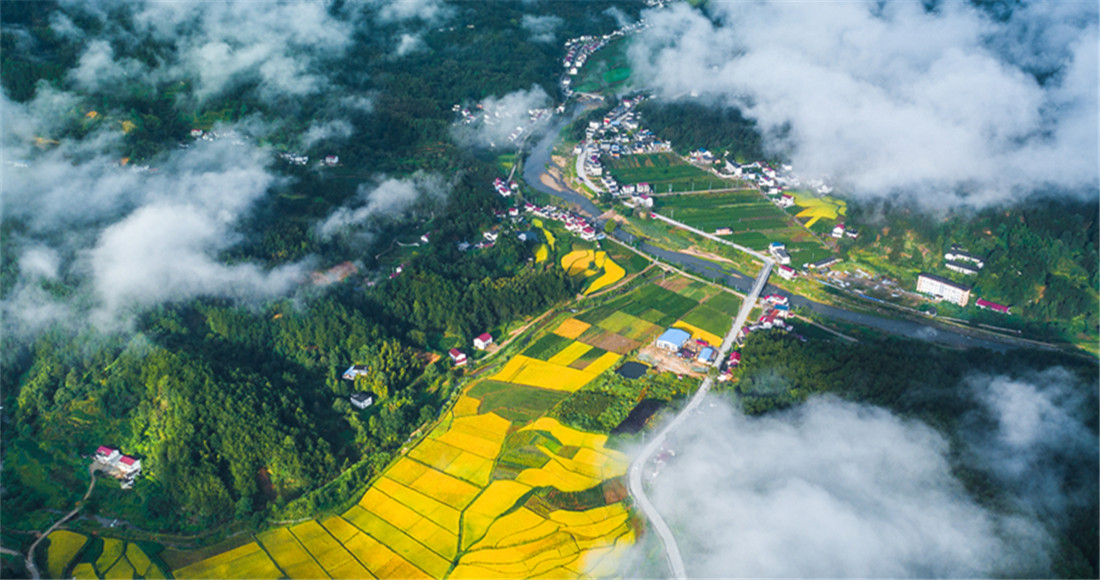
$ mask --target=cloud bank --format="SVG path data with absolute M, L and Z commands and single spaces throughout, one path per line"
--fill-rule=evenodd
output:
M 1020 6 L 1001 21 L 964 2 L 946 2 L 926 11 L 920 3 L 823 2 L 819 3 L 708 3 L 709 15 L 683 4 L 644 14 L 651 26 L 629 49 L 635 74 L 667 97 L 684 98 L 692 94 L 720 106 L 736 106 L 756 122 L 772 152 L 788 155 L 802 173 L 831 176 L 853 194 L 878 197 L 903 191 L 929 203 L 982 205 L 1016 199 L 1038 188 L 1059 188 L 1096 196 L 1098 173 L 1097 61 L 1098 13 L 1095 3 L 1036 2 Z
M 272 153 L 242 137 L 195 143 L 189 149 L 176 149 L 150 160 L 145 168 L 119 164 L 119 130 L 103 129 L 81 140 L 67 140 L 41 150 L 26 136 L 48 134 L 56 113 L 74 105 L 70 97 L 45 90 L 27 105 L 0 100 L 4 129 L 0 137 L 7 159 L 24 158 L 26 167 L 5 166 L 3 178 L 5 220 L 18 225 L 4 242 L 17 257 L 20 273 L 2 302 L 5 325 L 10 332 L 29 335 L 52 323 L 79 324 L 89 319 L 105 330 L 124 327 L 135 309 L 167 301 L 180 301 L 203 295 L 258 300 L 291 292 L 308 268 L 304 262 L 269 270 L 249 262 L 226 263 L 223 255 L 242 239 L 237 225 L 268 192 L 287 183 L 269 169 Z M 71 290 L 58 294 L 54 281 Z
M 560 17 L 553 15 L 538 15 L 524 14 L 521 20 L 521 27 L 530 33 L 529 39 L 534 42 L 551 43 L 556 40 L 556 32 L 559 27 L 564 24 L 564 20 Z
M 438 201 L 444 198 L 452 187 L 439 176 L 418 172 L 407 178 L 388 178 L 375 185 L 360 185 L 352 204 L 343 206 L 332 212 L 318 227 L 319 234 L 326 238 L 335 236 L 355 234 L 358 229 L 369 224 L 372 219 L 397 214 L 407 210 L 419 203 Z
M 1079 393 L 1089 388 L 1062 369 L 1053 369 L 1026 378 L 975 376 L 964 385 L 977 406 L 961 428 L 960 445 L 969 463 L 990 474 L 1007 498 L 1008 508 L 995 512 L 974 502 L 951 471 L 952 444 L 940 433 L 920 422 L 902 419 L 881 408 L 844 402 L 830 397 L 816 398 L 790 411 L 750 419 L 718 398 L 678 431 L 669 446 L 676 452 L 652 483 L 650 497 L 674 530 L 690 577 L 985 577 L 1019 574 L 1036 577 L 1049 576 L 1053 543 L 1050 526 L 1096 493 L 1095 483 L 1083 484 L 1068 472 L 1080 468 L 1094 479 L 1098 437 L 1081 422 Z
M 531 112 L 547 106 L 552 100 L 541 86 L 535 85 L 528 89 L 511 92 L 499 97 L 490 97 L 481 102 L 481 110 L 475 110 L 475 118 L 468 123 L 455 126 L 452 135 L 458 143 L 473 147 L 511 147 L 519 145 L 520 135 L 534 128 L 537 123 L 532 119 Z M 546 117 L 542 117 L 539 122 L 545 121 Z

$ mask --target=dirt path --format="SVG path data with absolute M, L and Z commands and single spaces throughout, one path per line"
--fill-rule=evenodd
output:
M 34 580 L 40 579 L 40 573 L 34 561 L 34 557 L 36 549 L 40 542 L 61 525 L 77 514 L 83 508 L 95 487 L 97 467 L 94 464 L 88 467 L 91 481 L 87 490 L 83 497 L 76 503 L 76 507 L 42 533 L 29 549 L 25 561 L 25 565 Z

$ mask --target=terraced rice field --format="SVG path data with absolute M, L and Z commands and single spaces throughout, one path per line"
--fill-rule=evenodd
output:
M 628 461 L 622 453 L 606 448 L 606 436 L 577 431 L 544 416 L 552 406 L 620 362 L 620 355 L 554 334 L 552 339 L 536 341 L 528 350 L 550 360 L 517 354 L 493 376 L 472 383 L 452 409 L 430 433 L 387 468 L 353 507 L 341 515 L 262 532 L 250 544 L 176 570 L 177 577 L 399 578 L 577 577 L 598 564 L 613 569 L 621 547 L 633 542 L 634 532 L 621 499 L 605 500 L 602 493 L 590 494 L 601 501 L 580 506 L 555 504 L 551 493 L 567 494 L 587 492 L 624 475 Z M 571 319 L 561 327 L 566 333 L 583 333 L 590 325 Z M 584 358 L 584 371 L 568 367 Z
M 56 578 L 67 577 L 64 571 L 73 566 L 68 577 L 92 579 L 102 578 L 116 579 L 140 577 L 150 579 L 162 579 L 168 577 L 163 572 L 138 545 L 113 538 L 104 538 L 101 548 L 89 543 L 89 538 L 83 534 L 64 530 L 57 530 L 49 535 L 50 544 L 47 553 L 47 572 L 49 577 Z M 89 560 L 94 557 L 94 561 L 74 562 L 83 552 L 81 559 Z
M 621 452 L 607 448 L 607 436 L 575 430 L 545 415 L 555 406 L 622 362 L 622 353 L 653 340 L 666 326 L 676 324 L 716 344 L 739 300 L 684 279 L 674 277 L 643 286 L 564 321 L 502 365 L 495 374 L 475 379 L 426 437 L 410 447 L 381 474 L 353 507 L 341 514 L 260 533 L 252 543 L 175 570 L 177 577 L 334 578 L 482 578 L 573 577 L 614 573 L 623 552 L 634 542 L 636 531 L 628 513 L 622 481 L 629 462 Z
M 655 193 L 684 192 L 730 187 L 730 182 L 687 163 L 673 153 L 652 153 L 654 154 L 625 155 L 617 159 L 604 157 L 608 172 L 619 182 L 625 184 L 649 183 Z
M 795 205 L 801 210 L 796 213 L 796 217 L 804 220 L 805 227 L 810 228 L 820 220 L 837 221 L 846 215 L 846 202 L 832 197 L 824 196 L 818 196 L 806 191 L 794 191 L 790 193 L 795 197 Z

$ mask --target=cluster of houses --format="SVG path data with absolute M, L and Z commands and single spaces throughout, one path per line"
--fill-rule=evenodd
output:
M 755 323 L 742 327 L 736 338 L 736 344 L 742 344 L 746 336 L 752 332 L 760 330 L 780 329 L 788 332 L 793 331 L 793 327 L 785 321 L 791 316 L 788 297 L 772 294 L 762 298 L 764 308 L 764 312 Z
M 501 178 L 496 178 L 493 183 L 493 187 L 495 192 L 505 198 L 511 197 L 513 194 L 519 190 L 519 184 L 514 180 L 507 181 Z
M 586 241 L 593 241 L 604 239 L 606 235 L 596 230 L 587 218 L 552 205 L 547 205 L 540 207 L 528 202 L 524 206 L 524 211 L 540 218 L 562 222 L 567 230 L 577 235 Z
M 625 98 L 601 120 L 589 122 L 584 141 L 576 146 L 574 153 L 583 157 L 583 168 L 586 175 L 599 178 L 604 189 L 616 196 L 630 196 L 650 193 L 649 183 L 621 185 L 611 176 L 605 174 L 603 163 L 601 159 L 605 155 L 613 159 L 626 155 L 655 153 L 671 151 L 671 143 L 657 139 L 651 130 L 639 128 L 638 113 L 632 109 L 645 99 L 644 95 L 631 98 Z M 640 185 L 644 190 L 638 191 Z
M 705 365 L 713 365 L 718 354 L 718 349 L 702 339 L 691 340 L 691 334 L 687 331 L 676 327 L 668 329 L 656 339 L 656 347 L 674 353 L 681 358 L 698 362 Z
M 984 266 L 984 260 L 960 249 L 958 245 L 952 244 L 950 250 L 944 254 L 945 262 L 945 267 L 949 270 L 966 275 L 977 275 Z
M 599 36 L 587 35 L 567 40 L 564 44 L 565 52 L 563 59 L 563 65 L 564 73 L 561 80 L 561 88 L 566 97 L 573 95 L 572 84 L 572 78 L 579 74 L 581 69 L 592 54 L 604 47 L 615 38 L 644 29 L 646 25 L 645 20 L 642 19 L 634 23 L 628 24 L 610 33 Z M 659 2 L 659 0 L 647 0 L 647 2 Z
M 851 228 L 847 228 L 844 223 L 838 223 L 833 229 L 831 233 L 831 237 L 838 239 L 846 237 L 852 239 L 857 239 L 860 233 L 856 230 Z
M 140 473 L 142 468 L 141 460 L 130 456 L 121 454 L 119 450 L 111 447 L 99 446 L 96 451 L 93 461 L 100 470 L 119 480 L 121 489 L 132 489 L 135 479 Z
M 533 108 L 526 111 L 527 119 L 515 120 L 513 113 L 506 108 L 490 109 L 483 104 L 479 103 L 472 110 L 459 104 L 454 104 L 451 110 L 459 115 L 456 124 L 465 125 L 471 125 L 481 123 L 487 126 L 493 126 L 503 123 L 520 123 L 514 127 L 507 137 L 509 143 L 514 143 L 522 136 L 529 132 L 531 128 L 550 118 L 552 111 L 548 108 Z M 490 142 L 489 146 L 494 148 L 498 145 L 494 142 Z

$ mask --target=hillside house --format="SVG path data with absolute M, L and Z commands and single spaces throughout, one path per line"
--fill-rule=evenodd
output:
M 477 337 L 473 340 L 473 344 L 476 349 L 480 350 L 484 350 L 488 348 L 493 342 L 493 337 L 488 333 L 483 333 Z
M 795 203 L 794 197 L 788 194 L 784 194 L 780 196 L 776 202 L 776 205 L 781 208 L 785 208 L 792 207 Z
M 836 257 L 831 257 L 813 263 L 808 265 L 807 267 L 812 269 L 819 270 L 827 268 L 831 266 L 840 262 L 840 258 Z
M 467 358 L 466 354 L 457 349 L 453 348 L 448 351 L 448 354 L 454 366 L 464 366 L 467 362 Z
M 351 394 L 349 398 L 352 405 L 359 409 L 364 409 L 372 405 L 373 401 L 373 395 L 369 393 L 360 391 Z
M 339 157 L 335 155 L 330 155 L 325 157 L 324 162 L 325 165 L 331 167 L 338 165 L 339 161 Z
M 124 477 L 131 478 L 141 470 L 141 460 L 125 455 L 118 458 L 117 467 Z
M 944 254 L 944 260 L 956 262 L 968 262 L 974 264 L 980 271 L 984 266 L 984 260 L 978 257 L 961 250 L 958 246 L 953 244 L 950 250 Z
M 347 380 L 355 380 L 360 375 L 364 375 L 369 373 L 369 367 L 366 365 L 352 365 L 343 373 L 342 377 Z
M 831 233 L 831 237 L 839 239 L 844 237 L 846 228 L 844 223 L 838 223 L 833 229 Z
M 109 447 L 101 446 L 96 450 L 95 459 L 101 462 L 111 464 L 116 463 L 121 456 L 119 450 Z

